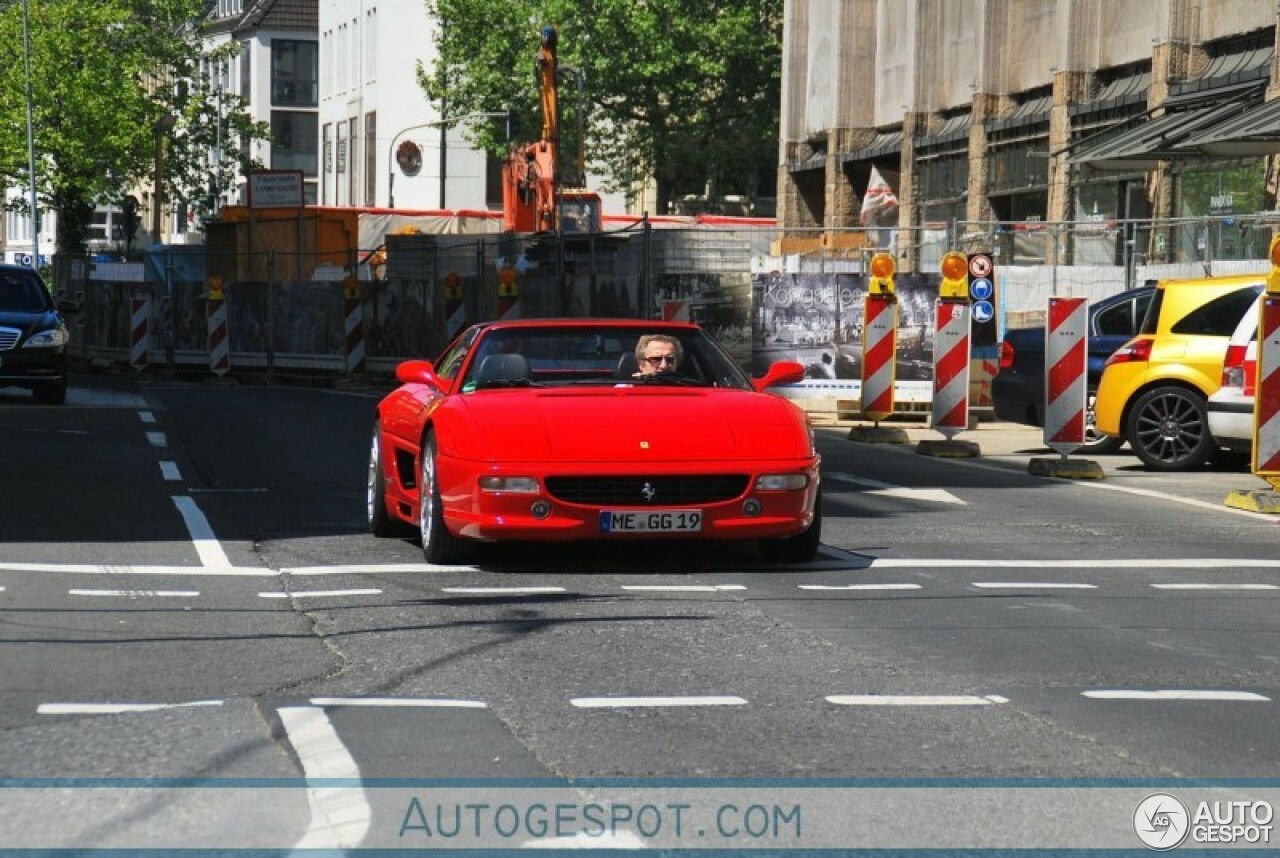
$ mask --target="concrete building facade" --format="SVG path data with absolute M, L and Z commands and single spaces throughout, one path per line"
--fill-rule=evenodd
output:
M 798 0 L 786 0 L 778 204 L 779 224 L 788 231 L 834 232 L 866 226 L 863 203 L 875 181 L 883 177 L 898 199 L 892 225 L 900 270 L 922 270 L 947 249 L 990 225 L 1020 226 L 1241 215 L 1276 209 L 1274 153 L 1280 152 L 1280 105 L 1268 100 L 1280 91 L 1276 47 L 1279 8 L 1269 0 Z M 1138 249 L 1148 261 L 1174 260 L 1179 241 L 1152 230 Z M 1119 256 L 1127 244 L 1122 236 L 1110 246 L 1068 247 L 1067 252 Z M 1254 252 L 1223 239 L 1221 254 Z

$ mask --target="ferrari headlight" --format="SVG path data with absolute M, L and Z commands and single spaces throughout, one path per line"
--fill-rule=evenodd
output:
M 60 327 L 38 333 L 29 338 L 24 344 L 23 348 L 50 348 L 65 345 L 70 338 L 66 328 Z
M 766 474 L 757 478 L 755 485 L 755 491 L 793 491 L 805 488 L 809 482 L 806 474 Z
M 540 490 L 538 480 L 530 477 L 510 477 L 488 476 L 479 478 L 479 486 L 482 491 L 527 494 L 537 494 Z

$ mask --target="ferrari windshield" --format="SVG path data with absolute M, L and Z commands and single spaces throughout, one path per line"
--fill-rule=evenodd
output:
M 741 368 L 715 341 L 698 329 L 654 327 L 652 331 L 643 328 L 591 326 L 574 327 L 564 326 L 501 328 L 485 331 L 477 341 L 465 371 L 462 386 L 463 392 L 494 388 L 637 384 L 751 389 L 750 379 Z M 668 336 L 679 342 L 679 360 L 674 364 L 658 362 L 654 371 L 642 373 L 636 357 L 636 342 L 647 333 Z

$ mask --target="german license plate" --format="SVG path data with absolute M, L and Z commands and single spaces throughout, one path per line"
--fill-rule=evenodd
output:
M 702 528 L 703 514 L 701 510 L 678 510 L 647 509 L 643 510 L 605 510 L 600 513 L 600 525 L 603 533 L 666 533 L 699 532 Z

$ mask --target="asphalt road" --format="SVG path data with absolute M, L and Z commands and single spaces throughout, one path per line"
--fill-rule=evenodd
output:
M 1275 519 L 1225 508 L 1230 489 L 1263 487 L 1238 461 L 1179 476 L 1148 473 L 1128 454 L 1099 457 L 1108 478 L 1095 483 L 1030 476 L 1027 459 L 1047 455 L 1036 430 L 988 423 L 960 437 L 980 444 L 980 458 L 957 460 L 920 456 L 914 446 L 854 444 L 843 429 L 820 429 L 826 514 L 823 558 L 802 567 L 767 566 L 750 546 L 507 547 L 489 552 L 479 567 L 426 567 L 413 540 L 376 540 L 363 529 L 365 458 L 376 391 L 220 386 L 96 378 L 77 384 L 66 407 L 37 406 L 19 391 L 0 391 L 0 491 L 6 500 L 0 522 L 0 775 L 12 780 L 85 778 L 104 793 L 6 794 L 30 815 L 0 817 L 0 846 L 151 844 L 223 842 L 229 824 L 290 845 L 424 845 L 402 799 L 356 812 L 293 789 L 238 805 L 227 792 L 155 802 L 115 788 L 132 779 L 231 779 L 250 788 L 268 779 L 338 778 L 340 784 L 393 779 L 651 779 L 880 779 L 1162 783 L 1170 779 L 1274 779 L 1280 771 L 1280 533 Z M 913 440 L 939 436 L 913 427 Z

